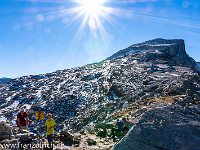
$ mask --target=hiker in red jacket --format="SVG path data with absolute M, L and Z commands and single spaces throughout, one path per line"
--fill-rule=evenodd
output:
M 16 123 L 18 127 L 25 126 L 29 125 L 28 124 L 28 120 L 29 121 L 27 112 L 24 112 L 26 111 L 22 108 L 21 110 L 20 108 L 20 111 L 17 116 L 17 120 Z

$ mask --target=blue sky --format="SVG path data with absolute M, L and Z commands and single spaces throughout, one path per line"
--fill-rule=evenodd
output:
M 110 56 L 114 53 L 133 44 L 156 38 L 179 39 L 184 39 L 186 44 L 186 52 L 197 61 L 200 61 L 200 54 L 199 50 L 200 44 L 200 0 L 111 0 L 101 3 L 101 10 L 95 12 L 99 7 L 91 10 L 88 19 L 86 17 L 88 10 L 81 10 L 76 8 L 84 5 L 77 0 L 0 0 L 0 57 L 0 77 L 11 77 L 13 78 L 28 75 L 41 74 L 69 68 L 81 66 L 91 63 L 100 61 Z M 98 13 L 102 11 L 104 13 Z

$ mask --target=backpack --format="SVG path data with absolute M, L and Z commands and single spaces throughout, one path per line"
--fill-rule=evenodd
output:
M 132 126 L 130 122 L 127 120 L 125 121 L 130 124 Z

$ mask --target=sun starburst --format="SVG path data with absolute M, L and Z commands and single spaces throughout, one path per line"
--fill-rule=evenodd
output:
M 111 17 L 109 16 L 114 12 L 114 8 L 108 7 L 103 4 L 105 4 L 109 1 L 107 0 L 74 0 L 72 1 L 78 4 L 78 6 L 74 8 L 72 8 L 72 12 L 77 14 L 74 20 L 72 21 L 75 21 L 82 16 L 83 16 L 83 20 L 80 27 L 79 31 L 83 31 L 86 26 L 87 24 L 91 30 L 98 30 L 100 34 L 103 38 L 106 38 L 107 35 L 104 27 L 102 23 L 102 19 L 107 20 Z M 78 33 L 76 34 L 80 34 L 82 33 Z
M 83 1 L 78 1 L 78 3 L 82 5 L 84 10 L 92 16 L 93 14 L 97 14 L 98 16 L 98 14 L 101 10 L 103 8 L 103 4 L 106 2 L 103 0 L 81 0 Z

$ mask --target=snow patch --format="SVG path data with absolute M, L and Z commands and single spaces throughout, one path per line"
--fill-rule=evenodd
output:
M 9 102 L 12 98 L 10 95 L 7 99 L 6 97 L 6 101 Z
M 138 60 L 133 60 L 133 64 L 134 62 L 136 65 L 137 61 Z
M 7 112 L 11 110 L 14 110 L 15 107 L 16 109 L 19 103 L 19 101 L 14 101 L 13 104 L 0 110 L 0 115 L 1 115 L 5 112 Z
M 128 105 L 128 101 L 124 101 L 126 102 L 121 106 L 123 107 L 127 107 Z
M 181 76 L 182 75 L 174 74 L 170 74 L 177 77 Z
M 26 109 L 26 111 L 30 109 L 31 107 L 31 105 L 27 104 L 25 104 L 21 107 Z
M 125 54 L 137 53 L 138 52 L 145 51 L 147 50 L 132 50 L 128 52 Z
M 7 122 L 7 118 L 3 117 L 5 116 L 0 116 L 0 122 Z
M 172 46 L 172 44 L 148 44 L 151 46 Z
M 36 95 L 39 99 L 41 96 L 41 89 L 38 89 Z

